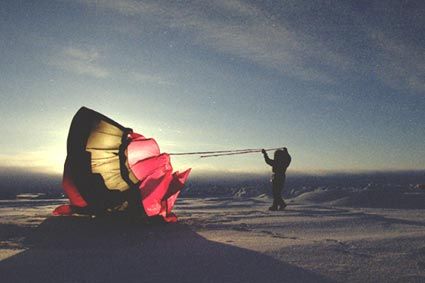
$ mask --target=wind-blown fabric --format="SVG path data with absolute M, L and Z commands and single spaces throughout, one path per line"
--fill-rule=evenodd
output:
M 107 117 L 83 106 L 75 115 L 71 124 L 67 142 L 67 156 L 64 166 L 63 182 L 62 183 L 65 193 L 69 197 L 70 204 L 57 207 L 53 212 L 54 215 L 70 215 L 74 213 L 95 214 L 118 210 L 126 210 L 129 206 L 136 207 L 148 216 L 162 216 L 165 221 L 172 222 L 178 220 L 172 212 L 173 206 L 190 173 L 190 169 L 181 173 L 173 171 L 169 155 L 161 152 L 155 140 L 133 132 L 132 129 L 126 128 Z

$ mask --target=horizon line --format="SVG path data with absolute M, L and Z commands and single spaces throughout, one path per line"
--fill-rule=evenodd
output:
M 293 170 L 289 169 L 286 175 L 301 176 L 321 176 L 344 175 L 353 175 L 376 174 L 391 174 L 414 173 L 425 173 L 425 168 L 420 169 L 359 169 L 347 170 L 349 169 L 339 170 L 325 169 L 321 170 L 317 169 L 298 170 L 298 169 Z M 268 170 L 260 170 L 256 171 L 244 170 L 223 170 L 204 169 L 195 171 L 190 174 L 195 177 L 216 176 L 216 175 L 231 176 L 245 175 L 258 176 L 269 175 L 272 173 Z M 0 166 L 0 176 L 4 176 L 9 174 L 28 175 L 38 175 L 56 177 L 62 177 L 62 172 L 50 172 L 43 170 L 37 170 L 37 168 L 31 168 L 31 169 L 20 167 L 16 167 Z

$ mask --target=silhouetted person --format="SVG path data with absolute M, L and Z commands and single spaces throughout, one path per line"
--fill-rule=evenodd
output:
M 286 204 L 282 198 L 281 195 L 284 185 L 286 177 L 285 173 L 291 161 L 291 157 L 288 152 L 286 147 L 275 151 L 273 160 L 268 157 L 267 153 L 263 148 L 262 150 L 263 156 L 264 154 L 265 161 L 268 165 L 272 166 L 273 175 L 272 176 L 273 202 L 272 206 L 268 209 L 273 211 L 278 210 L 283 210 L 286 206 Z

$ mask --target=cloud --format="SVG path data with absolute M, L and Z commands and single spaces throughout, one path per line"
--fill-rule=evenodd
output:
M 77 1 L 88 5 L 92 5 L 98 8 L 103 8 L 110 9 L 129 16 L 152 12 L 158 12 L 159 6 L 154 3 L 146 3 L 141 1 L 125 0 L 99 0 L 101 1 L 95 0 L 77 0 Z
M 102 56 L 100 51 L 93 47 L 78 48 L 74 47 L 65 47 L 52 56 L 48 62 L 48 65 L 53 66 L 62 70 L 84 76 L 88 76 L 100 79 L 114 77 L 119 77 L 123 74 L 125 74 L 125 80 L 129 80 L 136 83 L 163 85 L 173 85 L 175 84 L 158 74 L 146 73 L 142 71 L 138 71 L 126 70 L 126 68 L 122 68 L 118 65 L 108 68 L 100 64 L 105 58 Z M 125 69 L 124 71 L 120 69 Z
M 403 41 L 396 37 L 392 37 L 383 31 L 375 29 L 367 30 L 368 35 L 380 52 L 376 60 L 374 71 L 377 77 L 387 85 L 395 89 L 402 90 L 408 89 L 414 92 L 425 93 L 425 54 L 422 47 L 419 48 L 404 41 Z
M 343 77 L 356 80 L 374 75 L 391 88 L 413 92 L 425 92 L 424 64 L 425 60 L 422 46 L 415 46 L 396 36 L 403 33 L 396 29 L 395 23 L 407 21 L 399 15 L 406 15 L 407 19 L 420 19 L 419 13 L 397 5 L 382 4 L 378 1 L 369 4 L 371 10 L 359 12 L 352 4 L 335 2 L 331 6 L 327 4 L 309 4 L 303 3 L 295 5 L 293 1 L 284 1 L 280 4 L 293 10 L 304 19 L 297 21 L 287 15 L 276 14 L 272 10 L 240 0 L 194 1 L 178 1 L 94 0 L 74 0 L 89 6 L 114 12 L 128 18 L 125 22 L 128 27 L 114 30 L 125 30 L 130 33 L 146 26 L 178 33 L 190 39 L 193 45 L 197 45 L 215 52 L 244 60 L 265 68 L 276 70 L 288 77 L 302 81 L 335 84 Z M 133 24 L 136 28 L 127 28 Z M 371 58 L 367 62 L 364 58 Z
M 78 60 L 89 62 L 93 62 L 97 59 L 99 58 L 99 52 L 93 49 L 93 48 L 86 50 L 70 47 L 63 50 L 63 54 L 68 57 L 73 59 Z
M 161 76 L 154 74 L 148 74 L 135 71 L 128 73 L 128 78 L 134 82 L 138 83 L 147 84 L 166 85 L 170 86 L 175 84 L 167 80 Z
M 100 65 L 100 56 L 98 51 L 92 48 L 85 48 L 67 47 L 62 50 L 57 54 L 50 59 L 48 63 L 50 65 L 60 69 L 80 75 L 85 75 L 90 76 L 96 78 L 105 78 L 110 76 L 110 71 L 106 68 Z
M 353 62 L 347 57 L 337 53 L 309 36 L 290 29 L 288 25 L 276 19 L 265 11 L 253 5 L 237 0 L 202 1 L 198 2 L 161 1 L 105 0 L 79 0 L 78 2 L 101 9 L 111 10 L 127 17 L 138 18 L 142 21 L 150 20 L 160 26 L 180 32 L 191 37 L 194 43 L 224 54 L 230 55 L 256 64 L 264 67 L 274 69 L 288 76 L 304 81 L 310 81 L 326 83 L 334 83 L 334 77 L 335 73 L 344 71 L 352 66 Z

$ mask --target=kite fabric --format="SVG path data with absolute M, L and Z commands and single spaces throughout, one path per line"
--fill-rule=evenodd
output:
M 67 155 L 64 167 L 63 180 L 62 184 L 65 192 L 69 199 L 70 204 L 58 206 L 53 212 L 54 215 L 88 214 L 102 214 L 114 211 L 126 211 L 144 214 L 150 217 L 161 216 L 167 222 L 174 222 L 178 219 L 172 211 L 174 204 L 190 173 L 190 169 L 181 173 L 173 171 L 168 153 L 161 153 L 158 145 L 155 140 L 133 132 L 131 128 L 126 128 L 107 117 L 83 106 L 75 115 L 70 126 L 67 143 Z

